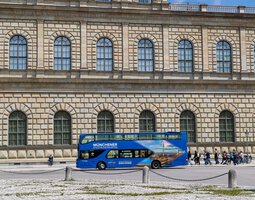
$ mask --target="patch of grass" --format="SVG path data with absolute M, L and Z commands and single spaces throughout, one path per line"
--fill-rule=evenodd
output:
M 103 195 L 107 195 L 122 196 L 155 196 L 166 195 L 177 194 L 181 194 L 184 192 L 179 192 L 175 191 L 171 192 L 160 192 L 146 193 L 142 194 L 138 193 L 118 193 L 106 192 L 102 192 L 94 191 L 92 192 L 88 192 L 87 194 Z
M 203 186 L 202 189 L 208 190 L 212 190 L 216 188 L 216 186 L 214 185 L 205 185 L 207 186 Z
M 72 178 L 69 180 L 63 180 L 68 183 L 69 182 L 77 181 L 76 180 Z
M 50 185 L 53 187 L 68 187 L 66 185 L 54 184 Z
M 16 193 L 16 196 L 20 198 L 24 196 L 36 196 L 46 193 L 44 192 L 29 192 L 31 193 L 25 192 L 27 193 L 23 192 L 25 193 Z
M 181 188 L 175 188 L 171 187 L 159 186 L 139 186 L 145 188 L 158 189 L 162 189 L 175 190 L 179 190 L 183 191 L 187 189 Z
M 14 194 L 4 194 L 4 196 L 12 196 Z
M 214 190 L 206 190 L 209 192 L 213 193 L 215 195 L 230 196 L 239 196 L 251 194 L 251 193 L 246 190 L 238 189 L 216 189 Z

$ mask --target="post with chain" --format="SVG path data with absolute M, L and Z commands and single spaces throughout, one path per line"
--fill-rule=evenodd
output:
M 233 188 L 237 187 L 237 175 L 235 170 L 231 169 L 230 171 L 229 169 L 228 176 L 228 188 Z
M 65 172 L 65 181 L 69 181 L 72 180 L 72 171 L 71 167 L 67 166 Z
M 145 166 L 144 165 L 143 172 L 143 183 L 148 184 L 149 182 L 149 167 Z

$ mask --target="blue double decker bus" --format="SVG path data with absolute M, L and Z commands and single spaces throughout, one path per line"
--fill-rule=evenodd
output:
M 108 168 L 124 168 L 146 166 L 156 169 L 163 167 L 169 167 L 187 164 L 186 157 L 187 159 L 187 137 L 185 132 L 164 132 L 162 133 L 157 132 L 153 133 L 116 133 L 94 134 L 81 134 L 79 139 L 78 148 L 78 157 L 76 163 L 76 168 L 97 168 L 101 170 Z

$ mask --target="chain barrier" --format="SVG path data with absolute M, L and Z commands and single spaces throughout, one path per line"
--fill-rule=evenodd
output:
M 63 168 L 59 169 L 47 171 L 39 170 L 37 171 L 41 171 L 39 172 L 35 172 L 36 170 L 35 170 L 32 172 L 22 172 L 12 171 L 0 170 L 0 172 L 6 173 L 17 174 L 28 174 L 26 175 L 35 174 L 42 174 L 55 172 L 60 171 L 62 171 L 66 168 Z
M 125 172 L 111 173 L 101 173 L 89 171 L 82 170 L 72 169 L 72 171 L 78 171 L 90 174 L 103 175 L 116 175 L 127 174 L 134 173 L 140 171 L 142 171 L 142 169 L 128 170 L 130 171 Z
M 152 170 L 151 171 L 151 172 L 159 176 L 169 179 L 179 181 L 186 181 L 186 182 L 190 181 L 194 182 L 192 181 L 202 181 L 214 179 L 228 174 L 228 172 L 215 176 L 207 178 L 197 179 L 183 179 L 175 178 L 160 174 Z

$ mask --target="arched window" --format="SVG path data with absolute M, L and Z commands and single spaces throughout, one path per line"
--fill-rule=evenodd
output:
M 178 49 L 178 71 L 181 72 L 192 72 L 193 70 L 193 46 L 191 42 L 187 40 L 182 40 L 179 42 Z
M 11 113 L 9 117 L 8 131 L 9 137 L 9 145 L 13 145 L 15 146 L 22 145 L 26 145 L 27 143 L 27 118 L 25 114 L 23 112 L 19 111 L 15 111 Z
M 114 131 L 114 117 L 112 113 L 108 111 L 102 111 L 98 114 L 97 121 L 97 132 L 100 133 L 113 133 Z
M 230 73 L 232 70 L 232 55 L 231 48 L 230 44 L 226 41 L 219 41 L 217 44 L 216 49 L 217 67 L 217 72 L 219 72 Z
M 21 35 L 16 35 L 12 37 L 11 37 L 10 41 L 9 58 L 9 67 L 10 69 L 19 70 L 26 70 L 27 68 L 27 40 Z
M 68 38 L 63 36 L 60 36 L 56 38 L 54 42 L 54 70 L 70 70 L 71 68 L 71 44 Z
M 188 142 L 193 143 L 197 142 L 196 141 L 196 129 L 195 120 L 195 116 L 191 111 L 185 110 L 187 111 L 183 111 L 180 116 L 180 129 L 181 131 L 185 131 L 187 134 L 187 136 Z
M 54 119 L 54 144 L 57 145 L 71 144 L 71 117 L 69 113 L 65 111 L 59 111 L 55 114 Z
M 111 41 L 107 38 L 100 38 L 97 43 L 97 59 L 96 70 L 105 71 L 112 71 L 113 69 L 113 45 Z
M 220 113 L 219 120 L 219 126 L 220 138 L 220 142 L 234 142 L 235 139 L 234 134 L 235 136 L 234 125 L 234 117 L 232 113 L 226 110 Z
M 151 72 L 154 70 L 154 50 L 153 43 L 148 39 L 141 39 L 138 44 L 138 71 L 142 71 Z
M 155 120 L 155 116 L 152 112 L 148 110 L 143 110 L 145 111 L 142 111 L 139 117 L 139 132 L 154 132 L 156 131 Z

